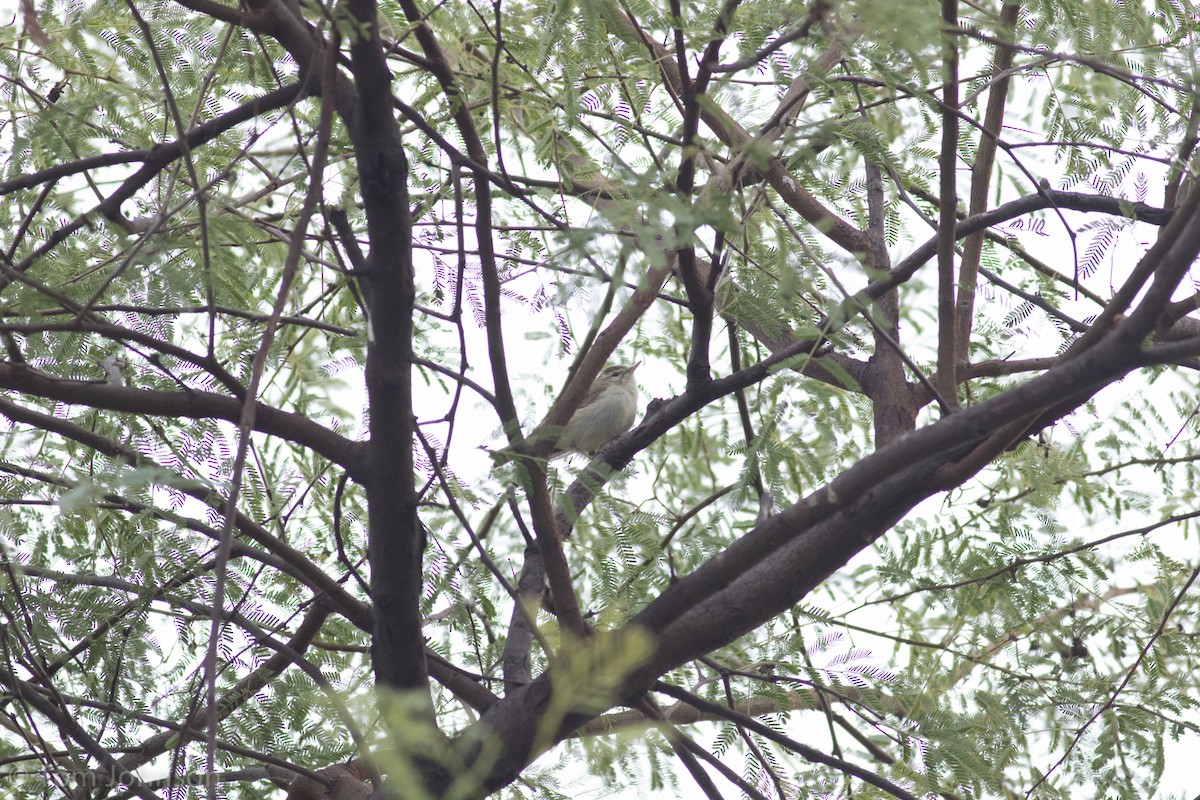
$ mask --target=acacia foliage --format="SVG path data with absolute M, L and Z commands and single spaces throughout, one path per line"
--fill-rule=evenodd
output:
M 403 797 L 563 796 L 580 773 L 634 795 L 865 796 L 1146 796 L 1165 774 L 1168 741 L 1196 733 L 1194 592 L 1196 288 L 1200 193 L 1188 191 L 1196 164 L 1195 11 L 1179 2 L 783 2 L 321 3 L 126 2 L 23 5 L 23 28 L 5 33 L 0 228 L 2 628 L 3 781 L 32 797 L 177 796 L 182 792 L 307 797 L 384 785 Z M 545 464 L 545 432 L 563 424 L 605 362 L 642 360 L 641 424 L 589 458 Z M 488 460 L 480 444 L 527 454 Z

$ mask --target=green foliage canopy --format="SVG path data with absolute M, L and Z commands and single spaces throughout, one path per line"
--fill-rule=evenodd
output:
M 1169 773 L 1172 741 L 1197 735 L 1195 537 L 1200 194 L 1190 190 L 1197 167 L 1196 14 L 1189 3 L 1034 2 L 509 2 L 62 2 L 27 3 L 0 43 L 0 390 L 0 760 L 0 783 L 27 797 L 339 797 L 566 797 L 581 774 L 631 796 L 1150 796 Z M 594 454 L 548 464 L 543 457 L 605 363 L 643 361 L 641 423 Z

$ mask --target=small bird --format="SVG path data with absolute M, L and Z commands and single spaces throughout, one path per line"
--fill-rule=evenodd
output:
M 630 366 L 616 365 L 607 366 L 598 375 L 579 406 L 558 437 L 548 458 L 552 459 L 571 453 L 592 453 L 617 436 L 629 430 L 633 424 L 637 409 L 638 391 L 634 373 L 641 361 Z

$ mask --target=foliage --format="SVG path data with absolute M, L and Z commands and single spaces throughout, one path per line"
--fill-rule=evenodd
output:
M 1195 613 L 1197 274 L 1195 11 L 1184 2 L 697 2 L 335 3 L 30 1 L 0 44 L 0 339 L 0 614 L 0 784 L 21 797 L 364 797 L 564 797 L 606 786 L 617 796 L 1140 797 L 1169 793 L 1179 745 L 1200 732 Z M 546 462 L 550 444 L 608 361 L 640 364 L 639 425 L 593 454 Z

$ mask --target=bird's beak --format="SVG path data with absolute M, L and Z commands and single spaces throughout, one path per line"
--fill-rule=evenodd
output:
M 643 362 L 639 361 L 635 362 L 629 369 L 630 374 L 631 373 L 636 370 L 638 366 Z

